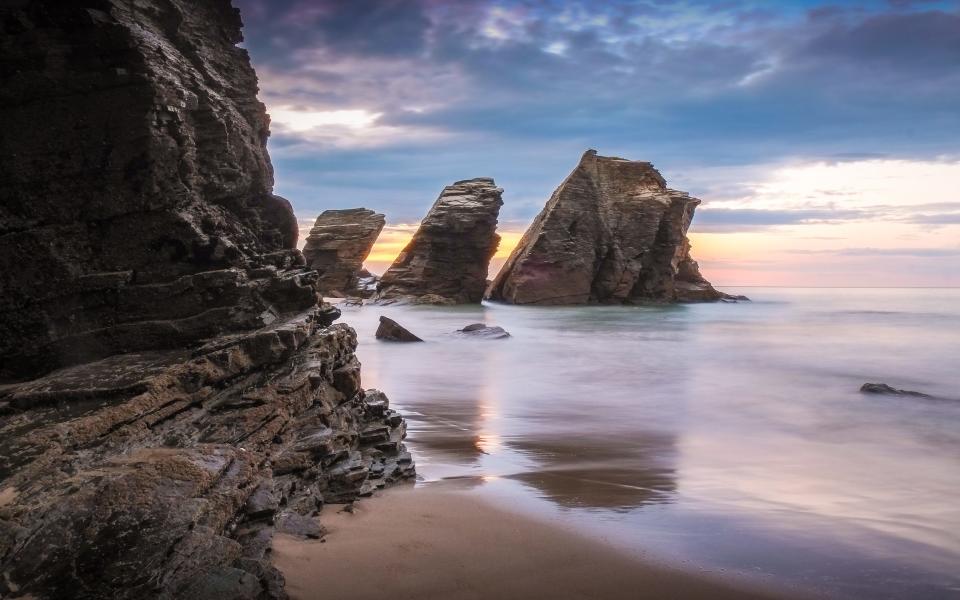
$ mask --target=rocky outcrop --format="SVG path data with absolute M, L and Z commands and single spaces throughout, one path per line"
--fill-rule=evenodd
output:
M 309 268 L 317 271 L 319 278 L 317 285 L 322 294 L 329 296 L 368 296 L 366 287 L 361 288 L 358 281 L 363 275 L 365 280 L 370 274 L 363 272 L 363 263 L 385 224 L 385 216 L 365 208 L 328 210 L 319 215 L 307 238 L 303 252 Z
M 690 244 L 686 234 L 699 200 L 685 193 L 669 189 L 660 173 L 650 163 L 600 156 L 590 149 L 552 196 L 523 237 L 489 288 L 489 299 L 510 303 L 550 305 L 600 303 L 712 301 L 730 297 L 714 289 L 700 274 L 697 264 L 690 256 Z
M 378 328 L 375 333 L 375 337 L 381 340 L 395 342 L 422 342 L 423 340 L 408 330 L 392 319 L 380 315 Z
M 362 389 L 354 331 L 334 322 L 340 311 L 317 303 L 316 277 L 296 247 L 296 222 L 288 202 L 272 194 L 272 170 L 265 147 L 269 120 L 256 97 L 256 78 L 240 42 L 240 18 L 227 0 L 100 0 L 76 3 L 37 0 L 0 6 L 0 311 L 0 598 L 282 598 L 282 578 L 269 563 L 270 540 L 275 529 L 316 537 L 323 532 L 310 518 L 327 502 L 344 502 L 414 473 L 403 443 L 405 424 L 380 392 Z
M 239 13 L 225 0 L 146 2 L 123 0 L 69 3 L 41 0 L 6 4 L 0 10 L 0 130 L 0 355 L 4 374 L 19 376 L 122 352 L 161 347 L 175 348 L 224 332 L 262 327 L 286 313 L 315 305 L 314 278 L 295 249 L 297 226 L 289 202 L 272 194 L 273 175 L 266 149 L 269 120 L 256 96 L 257 80 L 241 42 Z
M 443 190 L 412 239 L 380 280 L 377 296 L 379 301 L 405 301 L 415 303 L 448 304 L 479 303 L 483 297 L 489 263 L 496 251 L 500 238 L 495 232 L 503 192 L 490 177 L 455 182 Z
M 381 392 L 361 390 L 355 332 L 344 324 L 321 328 L 310 311 L 253 332 L 222 337 L 196 349 L 129 353 L 62 369 L 35 380 L 3 389 L 0 446 L 0 593 L 4 597 L 73 598 L 246 598 L 283 597 L 282 578 L 269 563 L 270 540 L 276 528 L 318 537 L 302 519 L 318 512 L 326 502 L 345 502 L 413 474 L 412 462 L 402 443 L 406 425 Z

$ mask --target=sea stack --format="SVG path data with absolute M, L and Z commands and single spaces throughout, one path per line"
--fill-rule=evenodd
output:
M 597 155 L 596 151 L 588 150 L 573 171 L 556 190 L 529 228 L 489 288 L 487 296 L 492 300 L 515 304 L 551 305 L 605 303 L 714 301 L 730 297 L 713 288 L 700 274 L 697 264 L 690 256 L 690 244 L 686 234 L 699 201 L 686 193 L 668 189 L 664 179 L 651 163 Z
M 320 535 L 307 521 L 327 502 L 349 501 L 414 473 L 402 442 L 406 426 L 380 392 L 361 389 L 356 334 L 349 326 L 332 323 L 339 311 L 317 305 L 316 276 L 295 246 L 298 226 L 288 202 L 272 193 L 272 169 L 266 147 L 269 119 L 257 96 L 257 80 L 242 42 L 240 16 L 227 0 L 99 0 L 95 3 L 36 0 L 2 3 L 0 17 L 0 307 L 0 598 L 282 598 L 283 579 L 269 562 L 273 531 Z
M 322 294 L 329 296 L 350 296 L 363 295 L 363 290 L 358 289 L 358 281 L 364 262 L 385 224 L 385 216 L 365 208 L 327 210 L 319 215 L 307 238 L 303 253 L 309 267 L 319 273 L 318 288 Z
M 381 279 L 377 296 L 380 302 L 403 301 L 413 303 L 446 304 L 480 303 L 486 286 L 489 263 L 499 244 L 500 238 L 495 232 L 503 190 L 490 178 L 475 178 L 454 183 L 443 190 L 411 240 Z

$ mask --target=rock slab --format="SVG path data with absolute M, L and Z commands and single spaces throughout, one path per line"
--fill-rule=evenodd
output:
M 479 303 L 483 298 L 489 264 L 499 244 L 500 238 L 495 232 L 503 192 L 491 178 L 478 178 L 456 182 L 444 189 L 422 222 L 412 239 L 381 278 L 376 298 L 381 302 L 400 301 L 415 303 L 450 304 Z
M 364 296 L 366 291 L 359 286 L 361 276 L 369 277 L 363 270 L 363 265 L 385 224 L 385 216 L 365 208 L 328 210 L 319 215 L 307 238 L 303 252 L 308 267 L 318 272 L 318 289 L 326 296 Z
M 690 244 L 686 234 L 699 201 L 685 193 L 667 188 L 664 178 L 650 163 L 597 155 L 596 151 L 590 149 L 582 157 L 578 165 L 558 188 L 529 228 L 488 289 L 487 296 L 492 300 L 515 304 L 549 305 L 648 302 L 695 302 L 720 300 L 728 296 L 716 290 L 703 278 L 690 254 Z

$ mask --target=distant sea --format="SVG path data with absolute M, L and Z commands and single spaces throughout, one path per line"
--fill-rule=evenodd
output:
M 517 307 L 492 304 L 470 307 L 345 307 L 343 320 L 358 330 L 365 387 L 380 387 L 405 414 L 422 483 L 459 482 L 503 506 L 562 523 L 637 554 L 681 566 L 844 598 L 960 598 L 960 289 L 879 289 L 723 288 L 753 298 L 751 303 L 632 307 Z M 391 316 L 428 342 L 420 344 L 389 344 L 373 339 L 380 314 Z M 452 332 L 474 321 L 502 326 L 513 335 L 507 340 L 465 339 Z M 931 394 L 935 399 L 860 394 L 864 382 L 879 382 Z

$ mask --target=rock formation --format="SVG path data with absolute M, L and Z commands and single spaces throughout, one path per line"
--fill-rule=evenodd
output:
M 408 330 L 392 319 L 380 315 L 378 328 L 375 333 L 375 337 L 382 340 L 396 342 L 422 342 L 423 340 Z
M 75 598 L 282 598 L 282 579 L 269 563 L 270 539 L 275 529 L 315 536 L 323 533 L 308 520 L 325 502 L 347 501 L 414 473 L 402 443 L 405 425 L 380 392 L 362 390 L 353 329 L 332 323 L 339 311 L 317 305 L 316 276 L 295 248 L 297 228 L 289 203 L 272 194 L 272 170 L 265 147 L 269 118 L 256 98 L 257 80 L 241 42 L 239 15 L 228 0 L 98 0 L 82 4 L 36 0 L 0 6 L 0 314 L 0 597 Z
M 929 395 L 921 392 L 896 388 L 884 383 L 864 383 L 860 389 L 860 393 L 880 395 L 908 396 L 923 398 L 933 398 Z
M 501 327 L 497 326 L 488 326 L 483 323 L 475 323 L 466 326 L 456 332 L 466 337 L 489 339 L 505 339 L 511 337 L 509 333 Z
M 601 303 L 713 301 L 731 297 L 716 290 L 700 275 L 697 263 L 690 257 L 690 245 L 686 233 L 699 201 L 685 193 L 668 189 L 662 176 L 650 163 L 600 156 L 591 149 L 584 154 L 576 168 L 557 189 L 525 234 L 488 289 L 489 299 L 511 303 L 547 305 Z
M 320 214 L 308 236 L 303 252 L 308 266 L 319 274 L 318 287 L 322 294 L 330 296 L 366 296 L 366 290 L 359 287 L 363 263 L 385 224 L 385 216 L 365 208 L 328 210 Z
M 455 182 L 443 190 L 412 239 L 380 280 L 377 297 L 381 301 L 407 301 L 415 303 L 450 304 L 479 303 L 483 297 L 489 263 L 501 240 L 495 231 L 503 191 L 488 177 Z

